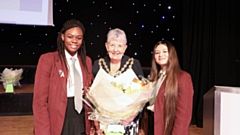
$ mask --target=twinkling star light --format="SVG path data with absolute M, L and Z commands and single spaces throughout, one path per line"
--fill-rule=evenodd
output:
M 140 60 L 143 66 L 150 66 L 150 62 L 152 55 L 153 47 L 159 40 L 169 40 L 177 44 L 180 42 L 181 34 L 178 33 L 181 31 L 181 21 L 179 16 L 181 3 L 172 0 L 159 2 L 160 1 L 149 1 L 133 0 L 127 1 L 97 0 L 83 0 L 79 1 L 69 0 L 63 1 L 53 0 L 53 26 L 42 26 L 32 25 L 34 26 L 24 25 L 0 24 L 0 51 L 1 57 L 0 64 L 16 64 L 6 60 L 2 60 L 2 57 L 15 57 L 16 61 L 20 61 L 23 63 L 17 63 L 20 64 L 36 65 L 41 54 L 57 50 L 57 37 L 61 29 L 64 22 L 72 18 L 76 18 L 82 22 L 86 30 L 84 35 L 86 47 L 87 55 L 91 57 L 92 60 L 95 60 L 106 55 L 105 43 L 106 41 L 106 35 L 108 31 L 114 28 L 119 28 L 125 31 L 127 36 L 127 43 L 128 47 L 125 54 Z

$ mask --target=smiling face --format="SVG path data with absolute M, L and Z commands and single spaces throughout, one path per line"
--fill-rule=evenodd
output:
M 163 44 L 159 44 L 156 48 L 155 50 L 155 54 L 154 57 L 157 64 L 161 66 L 162 70 L 166 70 L 168 62 L 169 56 L 169 54 L 167 46 Z
M 68 53 L 72 56 L 75 55 L 79 48 L 81 47 L 83 39 L 83 31 L 78 27 L 74 27 L 72 28 L 71 28 L 65 31 L 65 33 L 61 34 L 61 37 L 64 42 L 65 49 L 66 49 Z
M 108 40 L 110 41 L 106 42 L 105 47 L 106 45 L 106 49 L 110 58 L 111 62 L 120 62 L 125 51 L 127 47 L 128 46 L 124 43 L 126 42 L 114 40 Z

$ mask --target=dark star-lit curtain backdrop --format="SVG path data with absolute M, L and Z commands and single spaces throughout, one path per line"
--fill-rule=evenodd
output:
M 178 51 L 179 55 L 181 55 L 181 13 L 180 2 L 172 0 L 153 1 L 141 0 L 125 0 L 121 1 L 103 0 L 60 0 L 62 1 L 53 0 L 53 16 L 54 26 L 37 26 L 5 24 L 0 24 L 0 65 L 36 65 L 41 54 L 56 50 L 56 40 L 63 23 L 68 19 L 75 18 L 79 19 L 84 25 L 86 29 L 85 37 L 87 48 L 87 54 L 94 60 L 104 56 L 106 54 L 105 47 L 106 35 L 109 30 L 117 27 L 122 29 L 126 32 L 128 40 L 128 47 L 126 54 L 135 58 L 139 59 L 143 67 L 149 67 L 152 53 L 153 46 L 160 40 L 166 39 L 172 41 L 175 45 Z

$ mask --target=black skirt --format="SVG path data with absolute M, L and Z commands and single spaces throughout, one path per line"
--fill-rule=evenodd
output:
M 69 97 L 68 99 L 66 112 L 65 116 L 64 123 L 61 135 L 83 135 L 87 134 L 85 132 L 85 123 L 84 110 L 83 108 L 81 112 L 79 115 L 75 109 L 74 104 L 74 99 L 73 97 Z
M 149 110 L 148 111 L 148 135 L 154 135 L 154 112 L 153 112 Z

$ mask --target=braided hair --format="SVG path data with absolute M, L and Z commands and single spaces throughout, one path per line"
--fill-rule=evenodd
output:
M 63 34 L 68 30 L 75 27 L 78 27 L 82 30 L 83 34 L 84 37 L 85 29 L 83 25 L 79 20 L 75 19 L 70 19 L 72 20 L 69 20 L 64 23 L 62 28 L 57 38 L 57 48 L 58 54 L 62 63 L 67 67 L 67 65 L 65 53 L 65 47 L 64 42 L 61 37 L 61 34 Z M 84 38 L 83 39 L 82 44 L 80 48 L 78 49 L 78 53 L 80 56 L 81 61 L 83 64 L 85 71 L 87 71 L 87 73 L 90 73 L 90 70 L 89 72 L 87 67 L 86 60 L 86 50 Z

